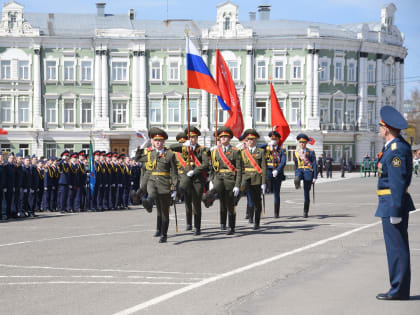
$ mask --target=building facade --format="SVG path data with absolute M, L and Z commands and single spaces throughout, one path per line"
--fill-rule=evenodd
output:
M 377 122 L 381 105 L 391 105 L 401 110 L 403 105 L 404 59 L 408 53 L 403 44 L 403 36 L 394 24 L 396 7 L 392 4 L 382 8 L 380 21 L 373 23 L 334 25 L 320 23 L 270 19 L 270 5 L 258 6 L 258 15 L 251 11 L 249 21 L 238 21 L 238 5 L 228 1 L 216 6 L 216 21 L 178 20 L 157 21 L 136 19 L 134 10 L 129 10 L 128 15 L 105 14 L 105 4 L 97 4 L 97 14 L 46 14 L 25 12 L 22 5 L 12 1 L 3 5 L 0 31 L 0 125 L 10 133 L 0 136 L 0 145 L 2 150 L 49 156 L 58 154 L 65 149 L 75 151 L 88 148 L 91 140 L 95 149 L 112 150 L 132 154 L 140 143 L 134 132 L 156 126 L 164 128 L 174 142 L 176 134 L 187 125 L 187 95 L 185 71 L 185 34 L 186 28 L 210 69 L 214 74 L 216 48 L 221 51 L 231 71 L 241 103 L 246 128 L 255 127 L 265 136 L 270 130 L 270 102 L 269 83 L 271 78 L 286 118 L 291 128 L 291 133 L 285 144 L 290 161 L 296 145 L 295 135 L 303 130 L 315 139 L 315 152 L 330 154 L 337 162 L 343 155 L 359 163 L 366 153 L 375 154 L 382 148 L 382 140 L 378 137 Z M 202 129 L 201 143 L 212 144 L 217 109 L 219 125 L 226 121 L 228 113 L 221 110 L 212 95 L 200 90 L 190 90 L 191 124 Z

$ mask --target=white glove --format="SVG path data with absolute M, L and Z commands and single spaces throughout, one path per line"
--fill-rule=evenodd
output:
M 209 184 L 209 191 L 213 190 L 214 186 L 212 181 L 210 181 Z
M 176 191 L 172 191 L 171 196 L 172 199 L 175 200 L 176 200 L 177 191 L 176 193 Z
M 48 191 L 48 188 L 46 187 L 44 187 L 44 191 Z
M 191 141 L 190 140 L 186 140 L 183 144 L 184 147 L 190 147 L 191 145 Z
M 277 144 L 276 141 L 277 140 L 271 140 L 269 143 L 270 146 L 275 146 Z
M 52 190 L 55 190 L 57 188 L 54 186 L 52 186 Z
M 23 192 L 26 193 L 27 193 L 27 189 L 24 189 Z
M 234 197 L 237 197 L 239 194 L 239 188 L 238 187 L 234 187 L 233 189 Z
M 263 194 L 265 194 L 266 188 L 266 184 L 262 184 L 261 186 L 261 190 Z
M 118 184 L 118 187 L 122 187 L 123 185 L 122 184 Z
M 194 172 L 195 171 L 191 170 L 187 172 L 187 176 L 190 177 L 192 177 L 194 173 Z
M 3 188 L 3 192 L 7 192 L 7 188 Z
M 236 148 L 241 149 L 243 149 L 243 143 L 240 143 L 236 145 Z
M 69 189 L 72 189 L 72 185 L 68 185 Z
M 131 185 L 134 185 L 134 183 L 135 182 L 131 181 Z
M 272 173 L 273 178 L 277 177 L 278 173 L 278 171 L 277 170 L 273 170 Z
M 312 181 L 312 183 L 315 183 L 316 181 L 315 177 Z
M 87 176 L 90 176 L 90 172 L 87 172 Z
M 402 220 L 402 218 L 400 217 L 395 217 L 391 216 L 390 219 L 391 224 L 399 224 Z
M 111 187 L 115 187 L 115 184 L 111 184 Z
M 35 191 L 32 189 L 30 189 L 30 193 L 33 193 Z

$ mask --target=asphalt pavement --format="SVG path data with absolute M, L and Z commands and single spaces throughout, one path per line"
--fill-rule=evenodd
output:
M 335 172 L 333 180 L 321 179 L 316 183 L 316 203 L 312 202 L 308 220 L 303 218 L 303 190 L 296 190 L 289 179 L 282 185 L 280 219 L 273 218 L 273 195 L 266 195 L 266 211 L 259 231 L 252 231 L 252 225 L 245 220 L 246 198 L 242 198 L 237 209 L 237 234 L 229 236 L 219 229 L 218 201 L 209 209 L 204 208 L 202 235 L 197 236 L 185 231 L 185 211 L 183 205 L 177 204 L 179 229 L 177 234 L 172 210 L 167 244 L 160 244 L 155 236 L 156 212 L 149 214 L 139 206 L 126 211 L 92 212 L 71 214 L 41 213 L 37 218 L 0 223 L 0 314 L 101 314 L 341 314 L 419 314 L 420 305 L 420 211 L 411 214 L 409 229 L 412 274 L 411 301 L 376 301 L 376 293 L 387 291 L 389 285 L 384 242 L 380 222 L 374 215 L 377 204 L 376 177 L 360 178 L 360 174 L 351 174 L 342 180 Z M 414 178 L 409 191 L 420 210 L 420 177 Z

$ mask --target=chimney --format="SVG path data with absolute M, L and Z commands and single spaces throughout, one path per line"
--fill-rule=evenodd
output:
M 104 17 L 105 15 L 105 9 L 106 3 L 102 2 L 97 2 L 99 3 L 96 3 L 97 12 L 97 16 L 100 17 Z
M 134 20 L 135 16 L 135 10 L 133 9 L 129 9 L 128 16 L 129 14 L 129 19 L 132 20 Z
M 258 6 L 259 20 L 263 21 L 267 21 L 270 20 L 270 15 L 271 5 L 267 5 L 268 4 L 264 5 L 260 5 Z
M 256 19 L 256 12 L 254 11 L 250 11 L 249 13 L 249 17 L 250 21 L 255 21 Z

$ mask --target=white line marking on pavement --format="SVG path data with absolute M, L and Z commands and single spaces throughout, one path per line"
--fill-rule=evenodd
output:
M 117 281 L 49 281 L 45 282 L 17 282 L 1 283 L 0 281 L 0 286 L 13 285 L 29 285 L 52 284 L 113 284 L 120 285 L 124 284 L 139 285 L 190 285 L 194 283 L 190 282 L 181 282 L 177 283 L 169 282 L 137 282 Z
M 11 278 L 110 278 L 108 279 L 115 278 L 140 279 L 145 279 L 174 280 L 200 280 L 205 279 L 202 277 L 196 277 L 192 278 L 190 277 L 186 278 L 168 277 L 144 276 L 124 276 L 102 275 L 0 275 L 0 279 Z
M 135 270 L 131 270 L 109 269 L 104 269 L 82 268 L 73 268 L 61 267 L 39 266 L 28 266 L 16 265 L 4 264 L 0 264 L 0 267 L 12 268 L 33 269 L 43 269 L 54 270 L 77 271 L 87 271 L 106 272 L 110 272 L 133 273 L 141 273 L 164 274 L 168 274 L 191 275 L 218 275 L 215 273 L 200 273 L 188 272 L 166 271 L 155 271 Z
M 321 240 L 311 244 L 265 259 L 250 264 L 227 272 L 216 276 L 205 279 L 201 281 L 167 293 L 136 305 L 116 313 L 113 315 L 126 315 L 134 313 L 165 301 L 174 297 L 201 287 L 206 285 L 243 272 L 252 269 L 256 268 L 281 259 L 285 257 L 293 255 L 325 244 L 338 239 L 343 238 L 360 231 L 379 225 L 382 221 L 377 221 L 377 222 L 365 225 L 351 230 L 326 239 Z M 419 211 L 420 209 L 412 212 L 411 213 Z

